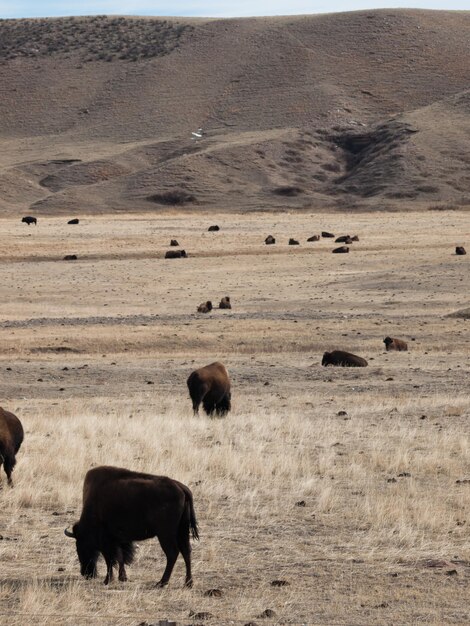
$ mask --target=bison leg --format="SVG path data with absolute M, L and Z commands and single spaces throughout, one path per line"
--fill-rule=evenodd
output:
M 162 548 L 165 554 L 167 559 L 167 563 L 163 575 L 161 579 L 157 585 L 159 587 L 163 587 L 167 585 L 171 576 L 172 572 L 178 556 L 179 552 L 178 546 L 174 538 L 163 538 L 159 537 L 159 541 Z
M 227 394 L 217 403 L 215 408 L 217 415 L 222 417 L 224 416 L 230 411 L 231 407 L 231 399 L 230 394 Z
M 11 476 L 13 469 L 15 465 L 15 461 L 14 457 L 13 459 L 7 456 L 4 460 L 4 470 L 6 474 L 9 487 L 13 487 L 13 482 Z
M 193 586 L 192 574 L 191 569 L 191 549 L 189 533 L 189 527 L 185 528 L 179 532 L 178 541 L 178 546 L 184 560 L 186 568 L 185 586 L 189 588 Z
M 205 411 L 208 416 L 212 416 L 214 413 L 216 409 L 216 405 L 212 399 L 210 399 L 204 398 L 203 402 L 203 406 Z

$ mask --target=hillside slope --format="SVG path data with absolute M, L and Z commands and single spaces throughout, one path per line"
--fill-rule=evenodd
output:
M 226 209 L 315 208 L 395 208 L 405 198 L 419 208 L 438 203 L 470 204 L 470 103 L 470 12 L 386 10 L 312 16 L 218 20 L 95 17 L 40 20 L 5 20 L 0 22 L 0 81 L 5 86 L 0 101 L 0 209 L 2 216 L 31 208 L 38 214 L 156 210 L 170 206 Z M 193 140 L 190 132 L 202 126 L 203 139 Z

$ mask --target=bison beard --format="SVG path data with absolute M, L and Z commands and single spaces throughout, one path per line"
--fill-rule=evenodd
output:
M 231 401 L 230 380 L 226 369 L 221 362 L 216 362 L 192 372 L 187 381 L 188 390 L 192 401 L 194 414 L 198 414 L 201 402 L 207 415 L 211 416 L 215 413 L 219 416 L 225 416 L 231 409 Z
M 85 477 L 82 514 L 80 519 L 73 527 L 72 532 L 65 530 L 66 535 L 75 539 L 81 574 L 86 578 L 97 577 L 96 563 L 101 552 L 108 570 L 103 584 L 109 584 L 113 579 L 113 568 L 118 564 L 120 581 L 127 581 L 125 566 L 133 562 L 135 550 L 133 542 L 157 537 L 167 559 L 166 567 L 158 586 L 164 587 L 168 582 L 179 553 L 183 555 L 186 567 L 186 586 L 192 587 L 190 532 L 195 540 L 199 538 L 191 491 L 185 485 L 169 478 L 151 475 L 114 467 L 102 466 L 89 471 Z

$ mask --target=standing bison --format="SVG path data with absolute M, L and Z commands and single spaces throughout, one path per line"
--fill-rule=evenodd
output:
M 113 566 L 119 565 L 119 581 L 127 581 L 125 566 L 133 562 L 135 549 L 133 542 L 157 537 L 167 559 L 166 567 L 158 586 L 164 587 L 168 582 L 179 553 L 183 556 L 186 567 L 185 586 L 192 587 L 190 531 L 194 539 L 199 539 L 198 530 L 191 491 L 187 486 L 171 478 L 136 472 L 125 469 L 102 465 L 86 472 L 83 490 L 83 505 L 80 520 L 74 524 L 72 531 L 65 530 L 66 535 L 75 539 L 82 577 L 93 578 L 97 576 L 96 565 L 100 552 L 105 559 L 107 570 L 104 585 L 113 580 Z
M 218 361 L 194 371 L 193 371 L 187 380 L 187 384 L 192 402 L 194 414 L 198 414 L 201 401 L 207 415 L 211 416 L 215 413 L 220 416 L 226 415 L 231 410 L 231 387 L 229 375 L 224 365 Z
M 32 224 L 37 225 L 37 218 L 32 216 L 26 216 L 21 219 L 22 223 L 26 223 L 28 226 Z
M 16 462 L 16 455 L 19 450 L 24 438 L 24 431 L 20 420 L 12 413 L 0 407 L 0 468 L 3 463 L 4 469 L 9 485 L 13 486 L 11 475 Z
M 408 347 L 407 343 L 403 340 L 389 337 L 386 337 L 383 341 L 385 345 L 386 351 L 407 351 Z
M 335 350 L 331 352 L 325 352 L 322 359 L 322 366 L 327 366 L 332 365 L 332 366 L 355 367 L 366 367 L 368 364 L 365 359 L 354 354 L 339 350 Z

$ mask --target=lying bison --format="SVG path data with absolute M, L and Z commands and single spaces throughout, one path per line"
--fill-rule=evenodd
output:
M 345 236 L 341 236 L 335 239 L 335 243 L 339 243 L 352 244 L 353 242 L 353 240 L 350 235 L 343 235 Z
M 457 246 L 455 251 L 456 255 L 466 255 L 466 251 L 464 247 L 462 246 Z
M 197 307 L 197 312 L 202 313 L 207 313 L 213 310 L 213 306 L 211 301 L 206 301 L 208 302 L 202 303 Z
M 395 338 L 387 337 L 383 341 L 385 345 L 386 351 L 407 351 L 408 347 L 407 343 L 403 340 Z
M 177 250 L 170 250 L 165 252 L 165 259 L 183 258 L 187 258 L 188 254 L 184 251 L 186 250 L 181 250 L 175 251 Z
M 231 306 L 230 297 L 226 296 L 222 298 L 219 304 L 219 309 L 229 309 L 233 308 Z
M 212 225 L 208 228 L 208 232 L 215 232 L 220 230 L 220 227 L 217 225 Z
M 231 386 L 228 373 L 224 365 L 218 361 L 194 371 L 193 371 L 187 380 L 187 384 L 192 402 L 194 414 L 198 414 L 201 401 L 207 415 L 211 416 L 215 413 L 220 416 L 226 415 L 231 408 Z
M 349 247 L 345 246 L 341 246 L 332 250 L 332 253 L 349 253 Z
M 334 238 L 335 236 L 334 234 L 326 231 L 322 231 L 321 236 L 324 238 Z
M 270 234 L 267 238 L 266 236 L 265 243 L 267 245 L 271 245 L 276 243 L 276 242 L 275 238 L 271 235 Z
M 179 246 L 179 244 L 177 240 L 176 239 L 172 239 L 170 242 L 170 247 L 175 247 Z
M 298 240 L 294 239 L 295 238 L 290 238 L 288 244 L 289 245 L 300 245 Z
M 331 352 L 325 352 L 322 359 L 322 366 L 327 366 L 332 365 L 332 366 L 355 367 L 365 367 L 368 365 L 367 361 L 363 358 L 353 354 L 343 351 L 339 350 L 335 350 Z
M 9 485 L 13 486 L 11 475 L 16 463 L 16 455 L 19 450 L 24 438 L 24 433 L 22 425 L 19 419 L 12 413 L 0 407 L 0 468 L 3 463 L 4 469 Z
M 37 218 L 32 216 L 26 216 L 21 219 L 22 223 L 26 223 L 28 226 L 32 224 L 37 225 Z
M 78 259 L 78 256 L 75 254 L 68 254 L 70 255 L 65 255 L 63 258 L 63 260 L 69 261 L 73 261 Z
M 79 224 L 79 220 L 78 218 L 74 218 L 70 220 L 67 223 L 67 224 L 72 225 L 77 225 Z
M 307 239 L 307 242 L 315 242 L 320 240 L 320 236 L 318 235 L 313 235 Z
M 119 581 L 127 581 L 125 566 L 133 562 L 135 549 L 133 542 L 157 537 L 166 556 L 166 567 L 158 586 L 163 588 L 168 582 L 179 553 L 183 556 L 186 567 L 185 586 L 192 587 L 190 531 L 194 539 L 198 539 L 198 530 L 191 492 L 187 486 L 171 478 L 136 472 L 125 469 L 102 465 L 86 472 L 83 490 L 83 505 L 80 520 L 74 524 L 72 531 L 65 530 L 66 535 L 75 539 L 81 573 L 86 578 L 97 577 L 97 562 L 100 552 L 106 561 L 107 573 L 104 581 L 106 585 L 113 580 L 113 567 L 119 566 Z

